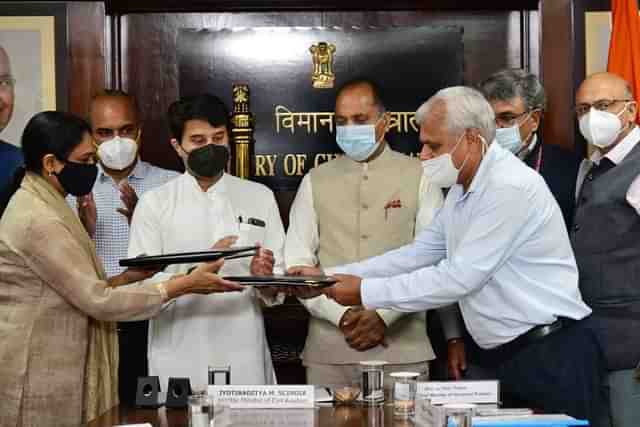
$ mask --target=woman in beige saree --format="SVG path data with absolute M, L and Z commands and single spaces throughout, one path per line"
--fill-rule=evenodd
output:
M 243 289 L 240 285 L 223 280 L 213 273 L 221 267 L 221 262 L 201 264 L 190 273 L 159 284 L 121 288 L 117 286 L 139 281 L 156 272 L 130 269 L 115 277 L 107 278 L 95 253 L 94 246 L 78 218 L 65 201 L 66 194 L 81 196 L 90 192 L 96 177 L 95 150 L 87 123 L 73 115 L 57 112 L 42 112 L 30 120 L 22 137 L 25 165 L 0 203 L 0 427 L 38 426 L 75 426 L 92 419 L 117 404 L 117 337 L 113 321 L 143 319 L 156 314 L 165 302 L 184 294 L 235 291 Z

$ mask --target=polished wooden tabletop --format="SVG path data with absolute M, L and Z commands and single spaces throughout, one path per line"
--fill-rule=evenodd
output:
M 311 409 L 224 409 L 221 413 L 217 413 L 212 426 L 218 427 L 255 427 L 259 426 L 300 427 L 411 427 L 415 425 L 412 421 L 393 418 L 392 406 L 388 403 L 380 406 L 344 406 L 324 405 Z M 111 427 L 126 424 L 150 423 L 153 427 L 188 427 L 187 409 L 167 409 L 163 407 L 156 409 L 143 409 L 118 406 L 97 419 L 88 424 L 88 427 Z

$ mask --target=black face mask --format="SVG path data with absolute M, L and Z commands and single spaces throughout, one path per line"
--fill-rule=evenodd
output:
M 229 159 L 229 151 L 227 147 L 223 145 L 209 144 L 192 151 L 188 154 L 187 164 L 189 169 L 198 176 L 206 178 L 212 178 L 218 176 L 224 169 Z
M 89 194 L 91 192 L 97 177 L 98 169 L 95 164 L 87 164 L 68 161 L 65 161 L 65 165 L 60 173 L 55 173 L 64 191 L 74 196 L 79 197 Z

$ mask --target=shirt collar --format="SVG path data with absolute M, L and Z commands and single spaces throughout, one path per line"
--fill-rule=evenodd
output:
M 226 171 L 221 178 L 205 192 L 203 192 L 195 177 L 186 170 L 183 175 L 184 178 L 190 187 L 198 193 L 203 194 L 213 195 L 218 194 L 222 194 L 226 193 L 227 182 L 229 179 Z
M 608 152 L 604 157 L 606 157 L 616 165 L 618 165 L 624 159 L 640 140 L 640 129 L 638 126 L 634 126 L 627 136 Z M 590 160 L 594 163 L 598 164 L 603 157 L 600 151 L 597 150 L 590 156 Z
M 138 158 L 137 157 L 135 166 L 128 176 L 127 179 L 138 179 L 142 180 L 147 176 L 149 169 L 149 165 L 145 162 Z M 98 179 L 101 183 L 111 178 L 104 170 L 103 166 L 98 162 Z

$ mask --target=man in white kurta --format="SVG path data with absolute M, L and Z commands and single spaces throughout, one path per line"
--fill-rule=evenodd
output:
M 204 179 L 191 170 L 188 153 L 209 144 L 228 146 L 227 113 L 223 105 L 213 96 L 204 95 L 179 101 L 168 110 L 174 136 L 171 143 L 187 165 L 187 173 L 145 194 L 139 201 L 132 221 L 129 254 L 134 257 L 143 253 L 150 255 L 207 250 L 220 240 L 228 236 L 238 236 L 235 244 L 239 246 L 258 244 L 273 251 L 276 272 L 281 272 L 284 231 L 273 193 L 263 185 L 222 173 L 208 189 L 202 189 Z M 169 377 L 189 377 L 194 390 L 207 387 L 207 366 L 231 365 L 231 384 L 272 384 L 275 379 L 261 311 L 261 294 L 252 287 L 242 292 L 212 297 L 196 295 L 184 297 L 167 305 L 161 313 L 149 322 L 149 375 L 159 375 L 162 386 L 167 383 Z M 219 275 L 248 275 L 255 272 L 250 265 L 252 261 L 247 258 L 226 261 Z M 191 264 L 169 265 L 164 273 L 157 274 L 152 280 L 161 280 L 163 275 L 187 272 Z M 263 221 L 264 226 L 248 224 L 248 219 Z M 176 137 L 183 137 L 180 143 Z

